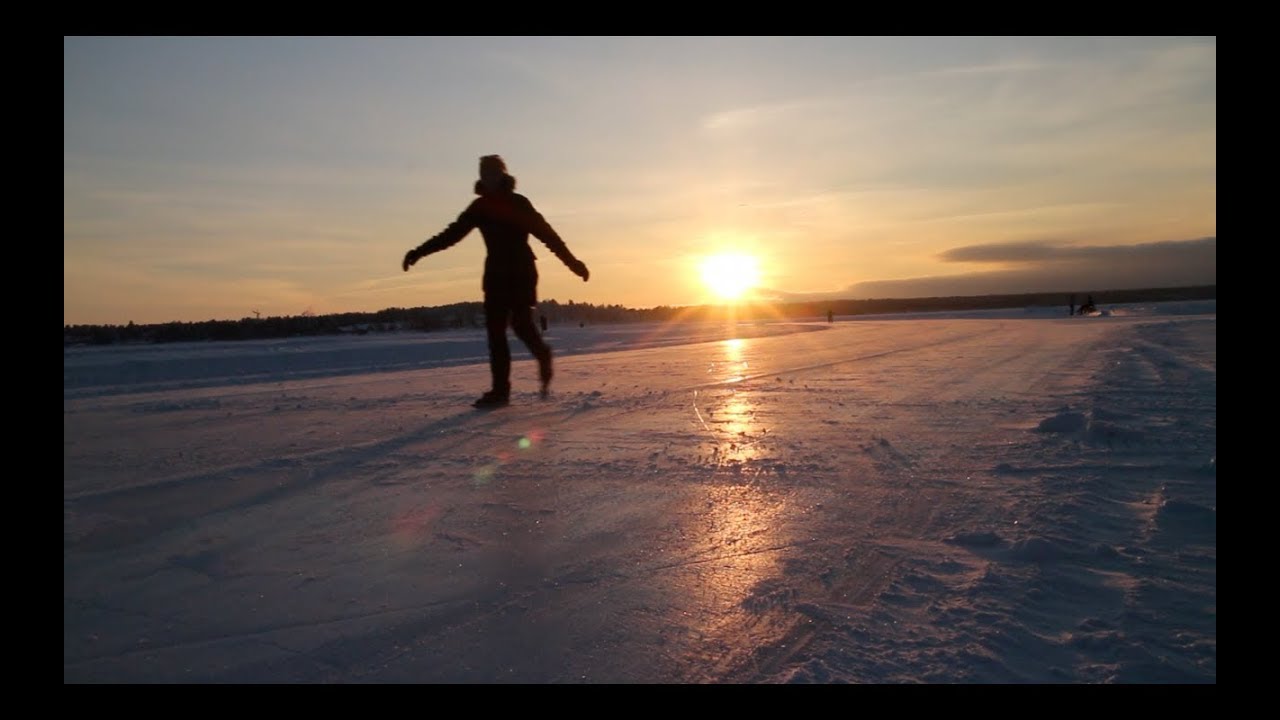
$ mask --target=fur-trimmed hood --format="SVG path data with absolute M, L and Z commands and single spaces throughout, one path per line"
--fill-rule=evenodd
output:
M 510 193 L 514 192 L 516 185 L 516 179 L 509 174 L 504 173 L 499 191 L 500 192 Z M 484 185 L 482 181 L 476 180 L 474 187 L 475 194 L 484 196 L 491 193 Z

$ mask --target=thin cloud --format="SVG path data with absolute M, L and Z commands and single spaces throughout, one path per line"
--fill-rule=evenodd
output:
M 1028 262 L 1042 262 L 1058 260 L 1080 261 L 1099 260 L 1113 261 L 1119 258 L 1168 260 L 1171 256 L 1199 260 L 1205 253 L 1216 254 L 1216 237 L 1207 237 L 1193 240 L 1179 241 L 1165 241 L 1128 245 L 1096 246 L 1060 246 L 1047 243 L 1015 243 L 976 245 L 950 249 L 939 254 L 940 259 L 950 262 L 989 263 Z
M 1216 236 L 1190 240 L 1164 241 L 1132 245 L 1074 246 L 1032 242 L 967 246 L 950 250 L 942 254 L 946 261 L 983 264 L 1017 264 L 1021 267 L 946 275 L 853 283 L 838 291 L 800 292 L 777 289 L 759 290 L 760 297 L 786 302 L 844 299 L 931 297 L 1032 293 L 1061 291 L 1216 285 Z
M 1049 65 L 1042 62 L 1030 60 L 1015 60 L 1011 61 L 983 64 L 949 67 L 919 73 L 923 76 L 931 75 L 952 76 L 975 75 L 998 75 L 1031 72 L 1046 69 Z
M 950 262 L 977 262 L 981 263 L 1042 261 L 1052 258 L 1061 252 L 1060 248 L 1042 244 L 1019 243 L 1011 244 L 970 246 L 948 250 L 938 255 L 942 260 Z

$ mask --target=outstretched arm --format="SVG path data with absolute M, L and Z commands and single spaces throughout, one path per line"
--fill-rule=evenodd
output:
M 428 255 L 445 249 L 461 241 L 476 225 L 473 217 L 472 208 L 468 207 L 456 220 L 439 233 L 407 252 L 402 263 L 402 267 L 405 272 L 420 259 Z
M 583 262 L 575 257 L 566 244 L 540 213 L 527 200 L 524 208 L 529 225 L 528 230 L 535 236 L 573 272 L 585 281 L 589 280 L 589 270 Z

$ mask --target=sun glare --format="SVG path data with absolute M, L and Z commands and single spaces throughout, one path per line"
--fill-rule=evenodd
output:
M 719 254 L 704 258 L 700 265 L 701 278 L 706 287 L 719 299 L 729 301 L 740 299 L 745 293 L 754 288 L 759 279 L 759 267 L 756 258 L 740 254 Z

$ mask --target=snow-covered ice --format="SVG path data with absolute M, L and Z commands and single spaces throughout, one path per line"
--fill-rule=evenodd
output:
M 1066 307 L 727 324 L 552 326 L 547 338 L 558 353 L 552 397 L 537 398 L 535 365 L 514 337 L 513 405 L 485 413 L 468 407 L 489 382 L 483 330 L 141 346 L 73 347 L 64 350 L 64 682 L 489 683 L 1216 683 L 1216 302 L 1106 306 L 1099 317 L 1066 317 Z

